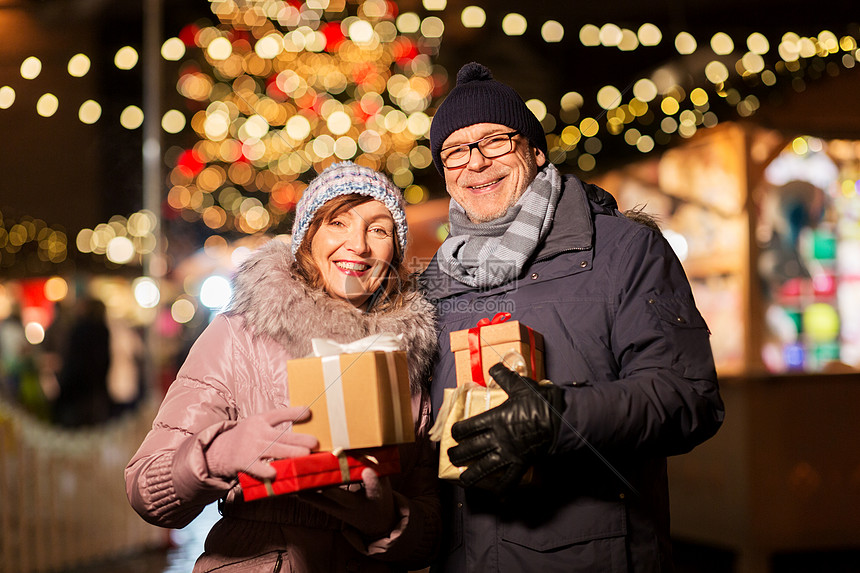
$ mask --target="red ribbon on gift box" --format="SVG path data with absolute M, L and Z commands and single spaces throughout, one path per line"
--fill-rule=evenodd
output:
M 486 386 L 483 374 L 482 355 L 480 341 L 480 330 L 485 326 L 500 324 L 510 319 L 512 315 L 507 312 L 499 312 L 491 319 L 485 317 L 479 320 L 475 327 L 469 329 L 468 336 L 472 381 L 482 386 Z M 535 339 L 533 331 L 530 327 L 526 326 L 529 338 L 531 373 L 534 377 L 536 370 L 535 345 Z
M 342 450 L 337 454 L 330 452 L 315 453 L 302 457 L 276 460 L 269 463 L 278 471 L 275 479 L 261 481 L 243 472 L 239 472 L 238 476 L 245 501 L 285 494 L 308 489 L 314 489 L 341 484 L 361 481 L 361 474 L 364 469 L 370 467 L 380 476 L 400 473 L 399 446 L 385 446 L 360 450 Z

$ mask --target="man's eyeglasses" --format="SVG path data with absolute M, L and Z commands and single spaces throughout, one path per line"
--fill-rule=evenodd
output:
M 444 167 L 448 169 L 453 169 L 461 167 L 467 164 L 470 160 L 472 149 L 477 149 L 482 156 L 488 159 L 496 158 L 512 152 L 515 146 L 512 137 L 519 134 L 516 130 L 508 133 L 497 134 L 491 135 L 474 142 L 465 144 L 458 145 L 442 149 L 440 153 L 440 158 Z

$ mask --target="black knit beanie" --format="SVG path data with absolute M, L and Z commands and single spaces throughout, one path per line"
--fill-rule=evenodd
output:
M 509 86 L 493 79 L 491 71 L 486 67 L 474 61 L 463 66 L 457 74 L 457 83 L 437 110 L 432 120 L 430 131 L 431 152 L 436 169 L 443 174 L 440 152 L 444 142 L 454 131 L 477 123 L 493 123 L 507 126 L 527 137 L 530 143 L 547 154 L 547 145 L 543 127 L 515 90 Z

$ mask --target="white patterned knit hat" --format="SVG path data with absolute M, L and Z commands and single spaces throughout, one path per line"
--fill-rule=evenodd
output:
M 402 192 L 384 175 L 374 170 L 348 161 L 344 161 L 330 166 L 324 170 L 315 178 L 310 183 L 296 206 L 292 235 L 291 253 L 295 254 L 301 244 L 316 211 L 328 201 L 341 195 L 356 194 L 368 196 L 381 202 L 388 208 L 394 221 L 401 252 L 405 254 L 407 242 L 407 226 Z

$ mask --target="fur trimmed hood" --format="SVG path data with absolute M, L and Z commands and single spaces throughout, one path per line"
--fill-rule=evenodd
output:
M 244 317 L 246 327 L 256 336 L 268 336 L 287 348 L 294 357 L 308 356 L 312 351 L 311 338 L 326 338 L 345 343 L 374 334 L 386 332 L 403 335 L 409 363 L 411 384 L 414 393 L 421 387 L 426 387 L 430 364 L 435 355 L 437 344 L 434 307 L 417 291 L 409 293 L 400 309 L 366 313 L 345 301 L 331 297 L 323 291 L 309 287 L 291 272 L 291 266 L 294 261 L 289 245 L 275 238 L 257 250 L 242 263 L 233 279 L 233 298 L 228 313 Z

